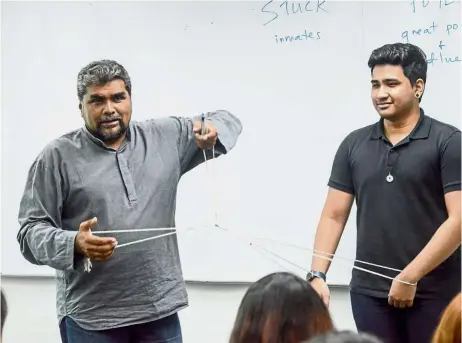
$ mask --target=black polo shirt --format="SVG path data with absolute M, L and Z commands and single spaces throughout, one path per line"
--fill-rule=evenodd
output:
M 383 132 L 383 120 L 350 133 L 342 142 L 335 156 L 328 186 L 354 195 L 357 208 L 357 240 L 356 259 L 402 270 L 412 261 L 425 246 L 439 227 L 448 218 L 444 197 L 445 193 L 461 189 L 461 131 L 453 126 L 443 123 L 425 115 L 422 109 L 419 122 L 407 138 L 393 147 Z M 461 290 L 461 252 L 459 248 L 455 253 L 418 283 L 416 297 L 429 298 L 451 298 Z M 354 269 L 350 286 L 353 291 L 373 296 L 388 297 L 392 280 Z M 357 266 L 393 277 L 400 273 L 356 262 Z

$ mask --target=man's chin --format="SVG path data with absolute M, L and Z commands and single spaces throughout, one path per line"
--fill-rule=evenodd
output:
M 395 116 L 395 111 L 393 111 L 389 109 L 382 110 L 378 109 L 376 109 L 380 117 L 386 119 L 391 118 Z
M 115 131 L 114 129 L 108 130 L 100 130 L 98 133 L 99 139 L 106 143 L 111 143 L 116 141 L 124 136 L 125 132 L 125 130 L 120 130 L 122 129 L 118 128 Z
M 102 129 L 101 128 L 100 133 L 103 137 L 107 137 L 109 139 L 114 139 L 118 138 L 122 135 L 120 126 L 117 126 L 117 127 L 106 129 Z

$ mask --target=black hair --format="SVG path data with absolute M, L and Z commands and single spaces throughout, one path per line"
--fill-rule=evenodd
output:
M 328 309 L 318 294 L 306 280 L 287 272 L 280 272 L 267 275 L 251 285 L 242 299 L 230 339 L 230 343 L 297 343 L 333 329 L 333 324 Z
M 314 338 L 303 343 L 383 343 L 381 340 L 374 336 L 364 333 L 358 333 L 351 331 L 346 330 L 338 331 L 334 330 L 326 334 L 321 335 Z
M 408 78 L 413 87 L 418 79 L 422 79 L 425 85 L 427 77 L 427 69 L 428 67 L 426 55 L 418 46 L 408 43 L 395 43 L 393 44 L 387 44 L 374 50 L 371 54 L 368 61 L 368 65 L 372 73 L 374 68 L 378 65 L 398 65 L 402 67 L 404 75 Z M 423 93 L 419 99 L 420 103 Z
M 4 293 L 2 289 L 0 289 L 1 302 L 0 305 L 1 312 L 0 319 L 0 335 L 1 335 L 3 331 L 3 327 L 7 316 L 8 310 L 6 299 Z

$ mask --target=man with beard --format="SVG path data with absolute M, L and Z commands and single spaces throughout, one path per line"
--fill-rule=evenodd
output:
M 51 266 L 57 272 L 57 308 L 62 341 L 68 343 L 92 343 L 182 342 L 182 333 L 177 312 L 189 305 L 181 269 L 176 234 L 145 242 L 142 247 L 112 255 L 117 244 L 116 237 L 97 237 L 91 230 L 105 230 L 175 227 L 175 210 L 177 186 L 182 175 L 204 161 L 203 149 L 207 149 L 207 158 L 212 157 L 210 148 L 214 147 L 216 156 L 229 152 L 235 145 L 242 130 L 241 122 L 228 112 L 222 110 L 207 114 L 205 123 L 201 121 L 202 116 L 191 118 L 170 117 L 139 122 L 132 121 L 131 80 L 123 66 L 112 60 L 103 60 L 90 63 L 78 73 L 77 90 L 80 111 L 85 125 L 54 140 L 43 149 L 30 168 L 19 212 L 20 231 L 17 236 L 23 256 L 33 264 Z M 88 257 L 94 266 L 90 274 L 84 271 L 84 262 Z M 205 133 L 200 129 L 205 125 Z
M 425 54 L 415 45 L 398 43 L 383 46 L 373 51 L 368 64 L 371 70 L 371 99 L 381 118 L 377 123 L 354 131 L 343 140 L 335 156 L 329 181 L 329 190 L 315 238 L 314 250 L 331 254 L 335 253 L 354 200 L 357 204 L 357 266 L 391 277 L 393 281 L 377 275 L 354 269 L 350 286 L 352 311 L 358 330 L 372 333 L 388 343 L 416 343 L 429 342 L 442 312 L 450 301 L 461 289 L 460 247 L 461 237 L 461 133 L 459 129 L 428 116 L 420 106 L 426 83 L 427 63 Z M 330 262 L 314 256 L 309 281 L 327 303 L 329 299 L 329 290 L 326 284 L 326 275 Z M 377 267 L 377 265 L 395 268 L 399 273 Z M 368 262 L 376 266 L 359 264 L 358 260 Z

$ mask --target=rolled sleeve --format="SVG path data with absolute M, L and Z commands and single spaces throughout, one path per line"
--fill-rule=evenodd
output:
M 165 133 L 165 137 L 169 139 L 173 139 L 177 149 L 181 167 L 181 173 L 183 174 L 194 168 L 205 161 L 202 150 L 197 145 L 193 129 L 194 123 L 201 120 L 201 115 L 192 117 L 170 117 L 166 119 L 156 121 L 162 128 Z M 206 113 L 206 120 L 210 122 L 217 130 L 218 134 L 218 138 L 215 148 L 215 157 L 226 154 L 234 148 L 242 131 L 242 125 L 240 120 L 235 116 L 229 112 L 224 110 L 218 110 L 218 111 Z M 212 150 L 206 150 L 206 156 L 208 159 L 212 157 Z
M 223 110 L 220 110 L 211 114 L 208 118 L 211 122 L 216 128 L 218 133 L 218 139 L 219 143 L 223 146 L 224 150 L 220 152 L 225 154 L 235 147 L 237 142 L 238 138 L 242 132 L 242 124 L 240 120 L 235 116 L 228 112 Z

